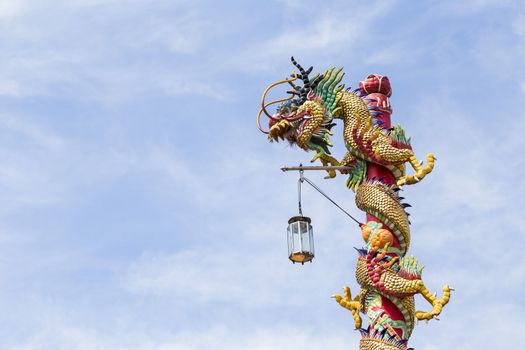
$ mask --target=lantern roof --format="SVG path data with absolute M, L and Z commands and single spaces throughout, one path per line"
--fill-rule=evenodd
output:
M 288 224 L 289 224 L 300 221 L 307 221 L 305 222 L 311 223 L 311 219 L 309 217 L 303 216 L 294 216 L 288 220 Z

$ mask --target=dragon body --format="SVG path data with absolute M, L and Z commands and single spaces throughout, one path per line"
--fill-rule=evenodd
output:
M 405 210 L 408 206 L 398 194 L 402 186 L 417 183 L 433 170 L 435 157 L 428 153 L 426 166 L 415 157 L 410 142 L 401 126 L 390 127 L 391 106 L 389 100 L 391 89 L 387 76 L 369 75 L 355 91 L 345 90 L 341 82 L 344 75 L 341 69 L 334 68 L 310 78 L 312 67 L 306 70 L 292 58 L 292 63 L 300 70 L 289 78 L 271 85 L 264 94 L 261 109 L 258 116 L 259 129 L 268 134 L 270 141 L 286 140 L 302 149 L 315 152 L 312 162 L 318 159 L 325 165 L 345 166 L 341 172 L 348 175 L 347 186 L 356 192 L 356 206 L 367 214 L 367 222 L 360 225 L 365 247 L 358 250 L 356 278 L 362 290 L 353 299 L 349 288 L 345 286 L 343 295 L 335 295 L 335 300 L 353 314 L 355 326 L 362 334 L 360 350 L 394 350 L 405 349 L 414 327 L 415 320 L 429 320 L 439 315 L 444 305 L 448 303 L 451 289 L 447 286 L 443 286 L 443 296 L 439 299 L 426 288 L 421 277 L 422 269 L 415 258 L 406 256 L 411 238 L 409 217 Z M 343 135 L 347 152 L 339 162 L 330 153 L 332 129 L 335 120 L 342 120 L 344 124 Z M 269 89 L 281 83 L 290 83 L 290 97 L 265 104 L 265 97 Z M 433 306 L 429 312 L 416 311 L 414 300 L 415 294 L 420 294 Z M 264 131 L 260 125 L 260 116 L 263 111 L 270 118 L 269 131 Z M 281 103 L 274 114 L 267 113 L 267 107 L 277 102 Z M 367 315 L 369 324 L 366 329 L 362 327 L 361 312 Z M 415 172 L 407 176 L 405 167 L 408 162 Z M 334 170 L 328 170 L 328 178 L 337 176 Z M 303 86 L 295 85 L 297 80 L 302 80 Z

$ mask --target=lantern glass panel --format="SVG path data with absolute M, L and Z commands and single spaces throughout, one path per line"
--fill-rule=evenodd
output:
M 310 241 L 308 226 L 310 225 L 306 222 L 299 222 L 301 235 L 301 250 L 304 251 L 310 251 L 310 244 L 309 239 Z
M 299 237 L 297 224 L 296 226 L 295 223 L 291 223 L 288 227 L 287 231 L 288 237 L 287 235 L 288 245 L 288 253 L 290 257 L 294 252 L 295 252 L 300 249 L 299 246 L 299 241 L 298 237 Z
M 289 256 L 293 250 L 293 243 L 291 229 L 291 225 L 289 225 L 287 229 L 287 235 L 288 251 Z
M 299 229 L 299 223 L 297 222 L 293 223 L 292 224 L 292 229 L 293 247 L 293 251 L 295 252 L 300 251 L 302 250 L 301 243 L 301 235 Z
M 315 253 L 314 246 L 313 233 L 313 229 L 311 225 L 309 225 L 309 234 L 310 250 L 312 254 L 312 257 Z

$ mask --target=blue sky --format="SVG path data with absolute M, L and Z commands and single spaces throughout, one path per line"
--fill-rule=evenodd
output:
M 353 331 L 353 318 L 329 297 L 347 284 L 356 292 L 354 246 L 362 245 L 357 227 L 309 187 L 304 190 L 304 212 L 313 218 L 317 255 L 314 263 L 299 267 L 286 260 L 286 220 L 296 213 L 296 174 L 283 174 L 278 167 L 307 162 L 312 156 L 282 144 L 269 144 L 254 122 L 263 88 L 291 73 L 290 55 L 321 72 L 331 66 L 345 66 L 347 86 L 354 86 L 370 72 L 389 75 L 393 88 L 393 121 L 404 126 L 419 157 L 433 151 L 438 159 L 434 172 L 422 184 L 404 190 L 411 212 L 413 242 L 410 250 L 426 267 L 423 277 L 430 289 L 437 291 L 447 282 L 456 290 L 438 322 L 418 323 L 410 344 L 420 350 L 512 348 L 524 343 L 525 259 L 520 248 L 525 245 L 525 220 L 521 206 L 525 191 L 521 177 L 524 167 L 525 38 L 525 7 L 520 1 L 332 1 L 322 2 L 290 0 L 231 2 L 169 0 L 82 0 L 56 1 L 0 0 L 0 348 L 15 350 L 54 349 L 268 350 L 301 347 L 308 350 L 357 348 L 359 334 Z M 323 181 L 321 173 L 307 175 L 354 215 L 363 216 L 353 205 L 353 193 L 345 188 L 345 177 Z M 336 155 L 343 156 L 341 134 L 334 136 Z M 416 300 L 420 310 L 429 308 L 422 299 Z

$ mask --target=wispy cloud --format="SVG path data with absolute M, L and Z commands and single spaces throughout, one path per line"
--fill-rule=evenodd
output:
M 23 8 L 25 1 L 21 0 L 1 0 L 0 3 L 0 19 L 3 18 L 10 17 L 14 16 L 20 12 Z
M 268 306 L 280 301 L 279 294 L 269 285 L 278 285 L 283 283 L 285 275 L 278 273 L 280 263 L 274 264 L 270 258 L 261 256 L 255 258 L 248 252 L 241 252 L 233 256 L 231 252 L 211 251 L 206 248 L 200 248 L 192 251 L 182 252 L 173 255 L 157 254 L 145 254 L 130 270 L 125 281 L 126 288 L 134 293 L 174 297 L 179 300 L 193 299 L 195 304 L 215 302 L 226 302 L 261 307 Z M 248 263 L 239 265 L 243 261 Z
M 172 335 L 163 335 L 159 337 L 152 337 L 142 332 L 136 333 L 120 334 L 116 336 L 109 336 L 103 332 L 87 328 L 62 325 L 54 329 L 48 328 L 31 337 L 21 344 L 10 349 L 16 350 L 29 350 L 46 349 L 53 347 L 58 350 L 65 349 L 81 350 L 86 349 L 113 349 L 148 350 L 153 348 L 161 350 L 167 350 L 178 349 L 183 350 L 228 349 L 239 350 L 244 349 L 265 350 L 286 349 L 299 346 L 314 350 L 330 348 L 335 350 L 346 349 L 348 345 L 344 335 L 331 333 L 321 337 L 297 327 L 276 328 L 241 331 L 219 326 L 199 332 L 183 332 Z
M 292 55 L 301 55 L 318 58 L 345 52 L 351 55 L 357 44 L 366 42 L 365 36 L 360 34 L 373 29 L 374 23 L 387 14 L 392 8 L 393 4 L 379 3 L 367 7 L 365 11 L 358 3 L 346 4 L 337 8 L 330 6 L 314 15 L 311 21 L 300 21 L 301 16 L 308 17 L 312 15 L 303 9 L 295 9 L 292 2 L 288 11 L 291 16 L 290 21 L 298 25 L 287 25 L 286 20 L 281 32 L 277 35 L 250 45 L 238 55 L 229 59 L 230 63 L 236 67 L 248 70 L 267 70 L 271 68 L 270 63 Z
M 214 99 L 230 99 L 226 87 L 207 82 L 210 72 L 200 68 L 189 74 L 187 69 L 199 62 L 186 58 L 207 47 L 212 39 L 212 33 L 217 34 L 221 29 L 216 23 L 209 20 L 198 10 L 183 2 L 173 3 L 136 1 L 123 8 L 119 2 L 104 1 L 97 4 L 90 2 L 56 3 L 51 7 L 28 3 L 23 13 L 11 22 L 3 25 L 3 55 L 0 61 L 3 73 L 0 79 L 0 94 L 13 97 L 51 95 L 72 98 L 94 98 L 112 101 L 129 99 L 144 93 L 157 91 L 170 95 L 196 95 Z M 168 67 L 159 63 L 158 56 L 169 55 L 176 64 Z M 47 20 L 46 14 L 57 11 L 65 14 L 52 21 Z M 18 2 L 6 2 L 5 11 L 18 9 Z M 170 7 L 170 17 L 162 11 Z M 152 14 L 143 19 L 144 10 Z M 141 59 L 136 52 L 142 52 Z

